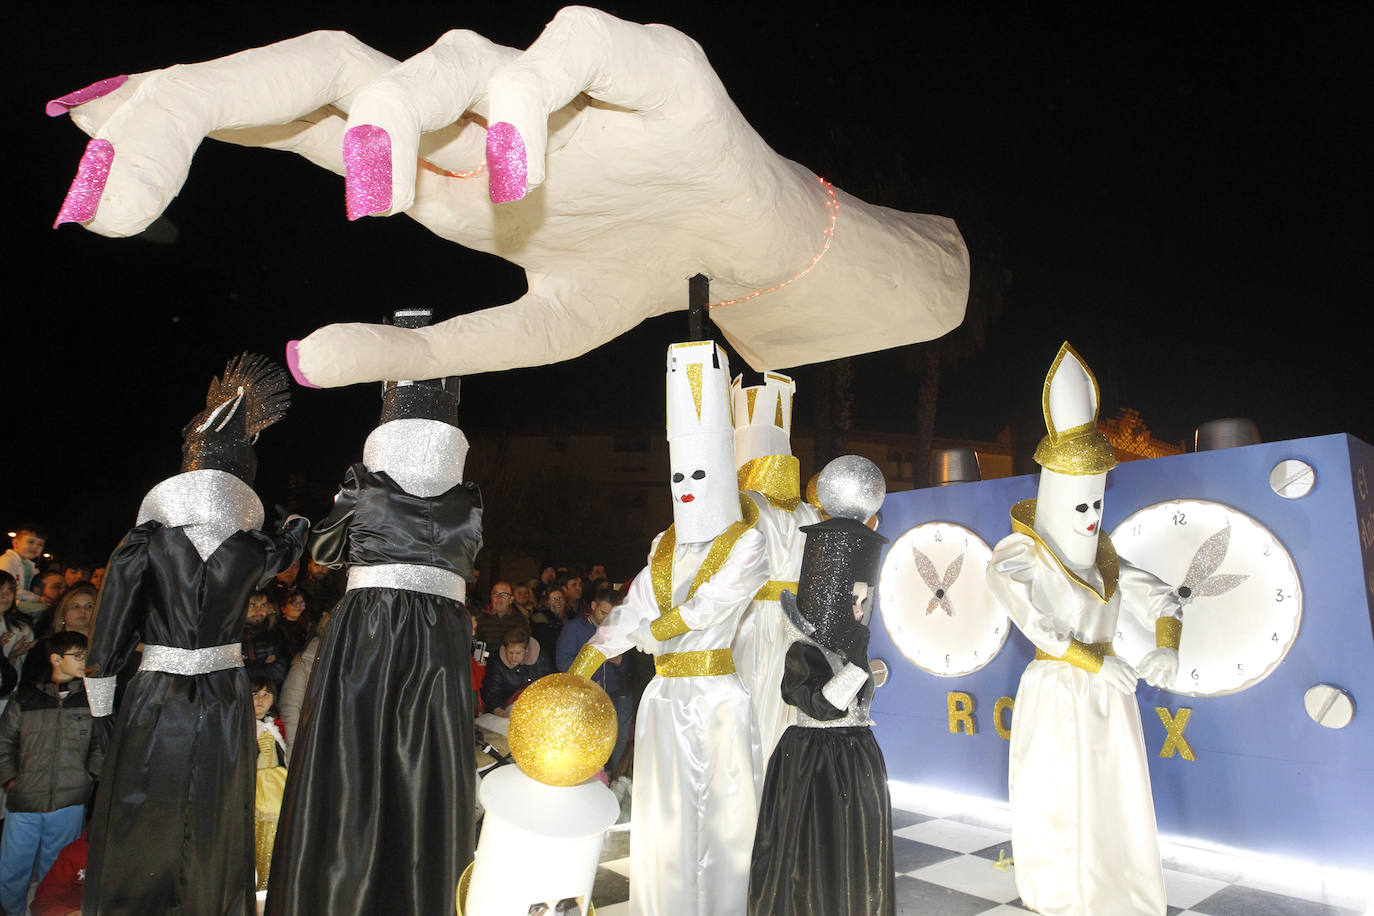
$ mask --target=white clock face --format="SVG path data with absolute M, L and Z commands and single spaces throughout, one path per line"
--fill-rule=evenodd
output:
M 972 531 L 953 523 L 933 522 L 915 526 L 895 540 L 884 561 L 878 583 L 882 617 L 891 639 L 904 656 L 922 670 L 941 676 L 952 677 L 969 674 L 983 667 L 1001 650 L 1010 626 L 1006 612 L 987 589 L 985 575 L 992 550 Z
M 1130 515 L 1110 535 L 1119 556 L 1165 580 L 1184 603 L 1179 669 L 1170 691 L 1189 696 L 1214 696 L 1238 692 L 1256 684 L 1274 671 L 1292 646 L 1300 627 L 1303 599 L 1300 578 L 1288 552 L 1274 534 L 1244 513 L 1219 503 L 1197 500 L 1178 500 L 1152 505 Z M 1135 665 L 1155 644 L 1155 635 L 1125 611 L 1119 617 L 1116 650 L 1128 662 Z

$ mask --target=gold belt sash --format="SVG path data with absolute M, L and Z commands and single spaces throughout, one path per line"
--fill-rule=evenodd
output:
M 780 601 L 782 591 L 787 590 L 796 593 L 798 589 L 798 583 L 794 581 L 770 580 L 755 594 L 754 600 L 775 601 Z
M 727 675 L 736 672 L 732 651 L 727 648 L 669 653 L 655 656 L 655 667 L 657 675 L 663 677 L 686 677 Z
M 1091 672 L 1101 670 L 1103 657 L 1116 655 L 1112 642 L 1090 643 L 1082 643 L 1074 639 L 1063 656 L 1050 655 L 1037 647 L 1034 660 L 1039 661 L 1045 660 L 1064 662 Z

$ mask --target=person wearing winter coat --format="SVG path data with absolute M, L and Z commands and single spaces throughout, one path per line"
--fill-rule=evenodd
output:
M 481 689 L 485 710 L 496 715 L 507 716 L 517 694 L 543 676 L 555 672 L 551 654 L 542 650 L 538 642 L 531 637 L 528 625 L 522 622 L 510 626 L 504 633 L 501 649 L 488 665 Z

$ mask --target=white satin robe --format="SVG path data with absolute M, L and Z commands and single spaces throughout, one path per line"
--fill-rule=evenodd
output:
M 756 736 L 760 781 L 766 771 L 767 763 L 783 732 L 796 722 L 796 709 L 782 700 L 781 683 L 786 654 L 792 639 L 780 601 L 755 597 L 746 608 L 734 641 L 734 658 L 738 674 L 750 695 L 752 727 Z M 800 527 L 821 521 L 819 511 L 804 501 L 791 511 L 774 506 L 763 494 L 745 491 L 742 495 L 753 500 L 760 510 L 755 529 L 764 535 L 768 562 L 769 580 L 790 583 L 787 588 L 795 594 L 805 539 Z
M 751 737 L 749 695 L 736 674 L 692 677 L 655 677 L 644 691 L 637 714 L 633 784 L 629 913 L 633 916 L 726 916 L 745 913 L 758 791 L 764 774 L 755 771 L 755 753 Z M 687 593 L 712 544 L 676 544 L 673 560 L 673 599 L 690 631 L 662 642 L 660 654 L 718 649 L 729 650 L 743 610 L 769 576 L 764 536 L 751 528 L 739 537 L 722 567 L 687 600 Z M 587 642 L 609 658 L 633 647 L 626 636 L 642 623 L 660 616 L 649 567 L 635 578 L 627 598 Z
M 1011 727 L 1009 780 L 1015 877 L 1022 904 L 1045 916 L 1165 916 L 1166 899 L 1145 747 L 1135 693 L 1124 694 L 1100 681 L 1096 674 L 1062 661 L 1034 660 L 1023 673 L 1016 697 Z M 1112 642 L 1121 607 L 1150 623 L 1161 616 L 1179 616 L 1178 604 L 1167 585 L 1148 573 L 1119 560 L 1118 587 L 1105 603 L 1091 590 L 1068 577 L 1045 546 L 1024 534 L 1013 533 L 996 545 L 986 580 L 1018 626 L 1036 647 L 1053 656 L 1063 656 L 1073 638 L 1084 643 Z

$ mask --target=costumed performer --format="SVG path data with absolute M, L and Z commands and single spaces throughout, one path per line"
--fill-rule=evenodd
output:
M 240 640 L 248 596 L 298 561 L 310 523 L 291 516 L 274 536 L 263 532 L 264 509 L 251 487 L 257 464 L 252 445 L 261 431 L 283 417 L 289 405 L 288 377 L 282 369 L 261 356 L 245 354 L 229 362 L 222 377 L 211 381 L 205 407 L 184 429 L 182 473 L 161 482 L 144 497 L 135 525 L 109 559 L 93 624 L 86 688 L 93 716 L 112 714 L 117 675 L 128 665 L 140 641 L 145 643 L 138 670 L 121 692 L 120 705 L 94 806 L 82 912 L 94 916 L 146 916 L 151 913 L 254 914 L 253 809 L 256 749 L 248 678 L 243 668 Z
M 996 545 L 986 574 L 989 587 L 1037 650 L 1018 686 L 1011 727 L 1009 782 L 1016 883 L 1024 905 L 1046 916 L 1163 916 L 1166 900 L 1147 761 L 1135 691 L 1140 675 L 1155 686 L 1167 686 L 1176 672 L 1182 625 L 1180 599 L 1161 580 L 1119 559 L 1109 538 L 1101 532 L 1106 473 L 1116 464 L 1111 446 L 1095 425 L 1100 400 L 1096 380 L 1078 354 L 1065 342 L 1049 370 L 1041 397 L 1047 431 L 1033 456 L 1042 467 L 1036 499 L 1019 502 L 1010 510 L 1013 532 Z M 1158 646 L 1140 661 L 1139 674 L 1115 654 L 1112 643 L 1122 609 L 1154 625 Z
M 569 671 L 584 677 L 632 646 L 655 656 L 655 674 L 639 701 L 635 737 L 629 911 L 636 916 L 714 916 L 741 912 L 745 904 L 759 774 L 754 768 L 748 695 L 736 673 L 730 647 L 742 612 L 769 577 L 764 537 L 753 528 L 758 518 L 754 501 L 740 497 L 735 478 L 728 367 L 725 355 L 716 344 L 706 341 L 669 346 L 667 372 L 667 423 L 674 522 L 651 546 L 648 567 L 633 580 L 625 602 L 613 611 L 579 653 Z
M 426 915 L 452 912 L 454 889 L 474 850 L 475 768 L 472 737 L 473 705 L 469 652 L 472 624 L 463 602 L 481 540 L 481 499 L 478 487 L 461 479 L 469 443 L 458 426 L 459 379 L 390 382 L 383 387 L 381 423 L 366 439 L 362 461 L 348 469 L 331 513 L 313 530 L 310 546 L 315 562 L 334 568 L 347 564 L 347 590 L 333 612 L 312 671 L 291 758 L 273 858 L 266 911 L 277 916 L 401 913 Z M 428 309 L 396 311 L 396 322 L 415 326 L 429 320 Z
M 742 376 L 736 376 L 731 385 L 735 431 L 735 457 L 738 485 L 744 496 L 754 502 L 760 514 L 756 529 L 765 537 L 770 578 L 745 611 L 732 648 L 737 671 L 750 694 L 752 723 L 759 742 L 759 773 L 766 772 L 768 760 L 782 733 L 795 721 L 795 707 L 784 702 L 779 690 L 788 642 L 779 594 L 785 589 L 796 590 L 805 537 L 798 529 L 821 520 L 818 510 L 801 500 L 800 465 L 790 448 L 795 382 L 787 376 L 767 371 L 762 385 L 743 387 Z
M 509 725 L 510 753 L 517 766 L 501 766 L 485 774 L 480 789 L 484 818 L 475 860 L 464 874 L 458 889 L 458 916 L 593 916 L 591 893 L 606 830 L 621 813 L 615 794 L 593 776 L 603 767 L 615 746 L 618 728 L 614 706 L 604 690 L 586 678 L 564 673 L 545 676 L 523 691 L 511 709 Z
M 654 316 L 683 308 L 682 279 L 703 272 L 724 298 L 711 316 L 732 345 L 756 370 L 808 364 L 939 337 L 963 320 L 969 285 L 968 252 L 953 220 L 868 205 L 776 153 L 739 112 L 699 43 L 670 26 L 630 23 L 593 8 L 561 9 L 526 52 L 498 45 L 468 30 L 453 30 L 402 63 L 339 31 L 320 31 L 208 62 L 107 79 L 48 103 L 49 115 L 68 113 L 92 138 L 58 218 L 110 237 L 136 234 L 154 222 L 180 190 L 202 138 L 289 151 L 345 177 L 345 203 L 350 219 L 405 213 L 444 239 L 512 261 L 527 272 L 528 290 L 520 299 L 417 330 L 365 324 L 327 325 L 287 350 L 298 381 L 328 387 L 393 378 L 426 378 L 554 363 L 586 353 Z M 845 321 L 835 321 L 835 303 L 845 302 Z
M 870 460 L 846 455 L 829 463 L 819 476 L 820 503 L 831 517 L 801 529 L 806 536 L 797 592 L 781 593 L 790 640 L 780 684 L 780 696 L 797 710 L 796 723 L 784 732 L 768 765 L 750 867 L 749 916 L 784 916 L 790 914 L 895 914 L 895 898 L 891 808 L 884 758 L 872 733 L 869 711 L 875 687 L 867 654 L 872 598 L 885 538 L 863 524 L 879 509 L 886 491 L 882 473 Z

